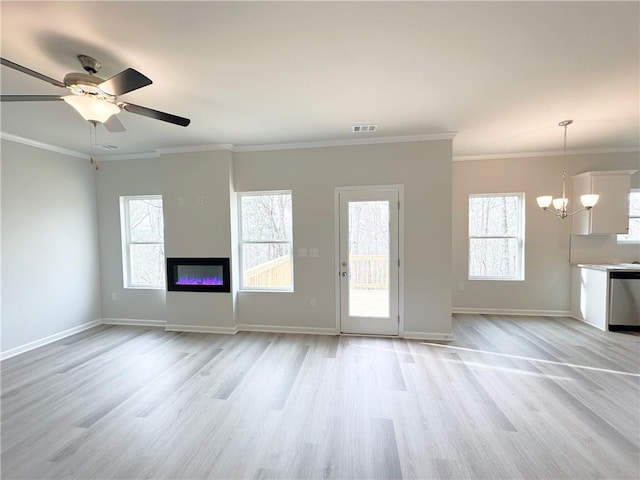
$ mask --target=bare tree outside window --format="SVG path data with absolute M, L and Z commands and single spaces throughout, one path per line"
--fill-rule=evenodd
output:
M 123 234 L 123 258 L 125 278 L 125 286 L 129 288 L 164 288 L 165 278 L 164 233 L 162 203 L 162 196 L 120 197 Z
M 349 315 L 363 317 L 388 317 L 390 310 L 389 298 L 390 280 L 389 268 L 390 264 L 390 217 L 389 212 L 390 206 L 388 201 L 353 201 L 348 204 L 349 266 Z
M 241 288 L 246 289 L 264 289 L 289 290 L 293 289 L 292 272 L 292 199 L 291 192 L 268 192 L 264 193 L 239 193 L 240 227 L 240 241 L 242 269 Z
M 493 194 L 489 195 L 470 195 L 469 200 L 469 279 L 498 279 L 520 280 L 524 278 L 523 266 L 524 248 L 524 225 L 523 216 L 524 194 Z

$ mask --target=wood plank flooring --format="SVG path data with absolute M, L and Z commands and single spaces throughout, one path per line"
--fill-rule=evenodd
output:
M 201 479 L 334 478 L 399 479 L 640 479 L 640 337 L 621 333 L 603 332 L 571 319 L 477 315 L 456 315 L 454 321 L 455 342 L 445 343 L 362 337 L 248 333 L 231 336 L 174 332 L 142 327 L 100 326 L 1 363 L 1 473 L 3 479 Z

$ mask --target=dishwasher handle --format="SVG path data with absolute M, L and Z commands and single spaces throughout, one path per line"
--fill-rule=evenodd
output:
M 611 272 L 610 273 L 610 278 L 613 279 L 636 279 L 640 280 L 640 271 L 613 271 Z

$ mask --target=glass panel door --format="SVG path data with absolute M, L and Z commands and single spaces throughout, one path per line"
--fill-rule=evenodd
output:
M 399 331 L 398 300 L 398 190 L 350 190 L 339 192 L 339 227 L 340 329 L 342 333 L 351 333 L 397 335 Z
M 375 317 L 388 318 L 390 314 L 389 309 L 389 297 L 390 293 L 389 276 L 390 255 L 389 228 L 389 201 L 350 201 L 349 206 L 348 226 L 349 238 L 349 315 L 357 317 Z

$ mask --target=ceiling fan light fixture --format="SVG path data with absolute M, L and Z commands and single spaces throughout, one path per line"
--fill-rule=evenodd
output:
M 95 98 L 91 96 L 83 95 L 69 95 L 63 97 L 63 100 L 70 105 L 87 121 L 94 121 L 104 123 L 112 116 L 120 112 L 120 107 L 113 103 Z

